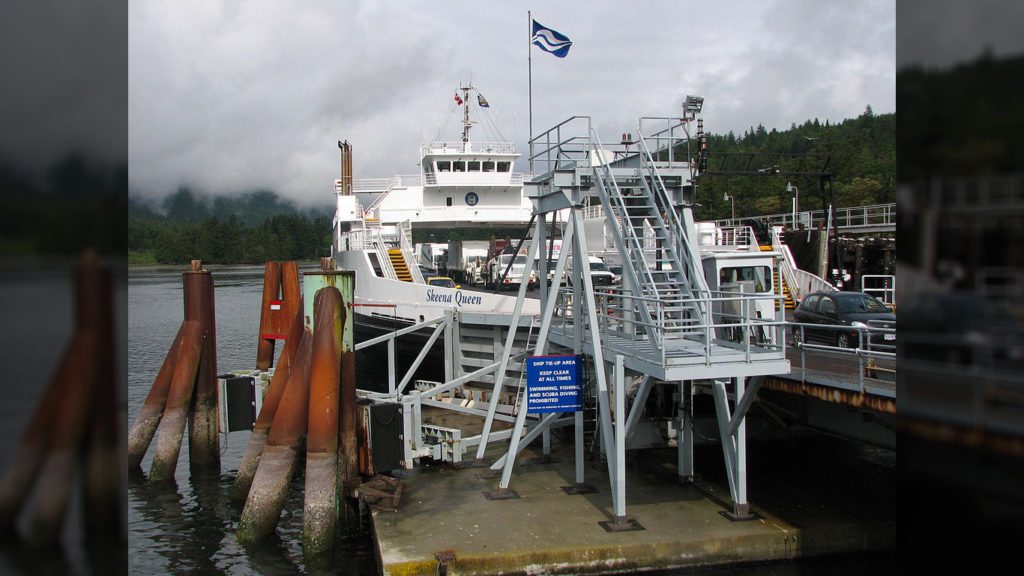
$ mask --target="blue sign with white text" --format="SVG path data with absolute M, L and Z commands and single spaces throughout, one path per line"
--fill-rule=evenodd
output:
M 564 356 L 543 356 L 529 357 L 526 362 L 527 376 L 527 391 L 528 413 L 545 413 L 578 411 L 583 409 L 583 397 L 581 372 L 582 358 L 571 355 Z

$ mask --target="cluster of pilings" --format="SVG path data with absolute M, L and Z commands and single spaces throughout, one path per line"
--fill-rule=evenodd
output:
M 84 505 L 85 540 L 91 546 L 117 545 L 124 537 L 123 518 L 117 511 L 121 509 L 122 479 L 118 473 L 122 456 L 118 411 L 119 395 L 115 365 L 112 276 L 108 267 L 100 263 L 95 253 L 87 252 L 75 272 L 75 322 L 73 335 L 0 483 L 0 531 L 6 535 L 17 534 L 17 522 L 23 512 L 27 517 L 28 531 L 25 538 L 30 545 L 49 548 L 58 542 L 75 479 L 81 480 Z
M 332 548 L 340 526 L 351 528 L 358 523 L 358 503 L 351 497 L 359 480 L 355 367 L 351 306 L 355 278 L 352 272 L 329 272 L 329 262 L 323 262 L 323 271 L 305 274 L 305 292 L 300 294 L 296 262 L 267 262 L 265 267 L 263 303 L 256 365 L 263 371 L 272 368 L 275 340 L 286 340 L 250 436 L 231 491 L 231 500 L 243 506 L 237 536 L 245 545 L 258 542 L 274 532 L 299 461 L 305 451 L 304 552 L 315 557 Z M 156 449 L 150 473 L 150 480 L 173 479 L 186 418 L 190 425 L 190 458 L 192 476 L 204 475 L 214 466 L 219 470 L 216 436 L 216 366 L 214 340 L 212 278 L 194 262 L 192 271 L 185 273 L 185 319 L 129 436 L 129 467 L 138 467 L 156 432 Z M 208 409 L 205 393 L 207 384 L 213 395 Z M 210 435 L 206 434 L 207 417 L 211 418 Z
M 305 302 L 313 300 L 312 309 L 301 305 L 292 319 L 287 338 L 233 486 L 232 497 L 244 503 L 237 536 L 244 543 L 255 543 L 273 533 L 305 444 L 305 475 L 303 548 L 306 555 L 319 555 L 332 547 L 340 526 L 350 528 L 358 522 L 358 508 L 351 494 L 359 479 L 355 366 L 352 338 L 351 302 L 354 283 L 352 273 L 328 273 L 324 272 L 305 275 Z M 283 267 L 283 289 L 288 283 L 287 267 Z M 276 271 L 268 264 L 266 275 L 272 276 Z M 265 290 L 273 289 L 273 281 L 265 282 Z M 275 301 L 264 293 L 264 303 Z
M 192 477 L 217 476 L 220 470 L 220 457 L 218 437 L 217 361 L 216 352 L 214 293 L 212 273 L 201 268 L 201 261 L 193 260 L 189 271 L 183 272 L 184 319 L 128 436 L 128 465 L 130 469 L 138 468 L 154 437 L 156 445 L 149 476 L 150 481 L 171 481 L 174 477 L 186 424 L 189 429 L 189 464 Z

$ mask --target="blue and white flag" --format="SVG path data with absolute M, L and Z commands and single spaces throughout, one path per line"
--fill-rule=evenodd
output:
M 567 55 L 572 43 L 568 37 L 556 31 L 546 27 L 533 20 L 532 23 L 532 43 L 543 50 L 552 54 L 559 58 L 563 58 Z
M 488 101 L 482 96 L 483 95 L 478 93 L 478 103 L 481 108 L 485 108 L 489 107 Z

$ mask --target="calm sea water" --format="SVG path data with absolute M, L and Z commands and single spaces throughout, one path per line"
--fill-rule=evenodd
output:
M 234 538 L 240 511 L 228 501 L 228 493 L 248 438 L 248 432 L 238 432 L 222 437 L 222 474 L 218 481 L 193 482 L 188 475 L 187 448 L 182 449 L 174 486 L 154 487 L 137 475 L 128 480 L 129 571 L 133 574 L 259 574 L 276 575 L 314 573 L 351 574 L 373 574 L 376 570 L 371 541 L 366 537 L 339 541 L 335 556 L 324 566 L 306 566 L 301 553 L 302 509 L 302 476 L 294 480 L 274 539 L 247 550 Z M 181 269 L 150 268 L 130 270 L 128 281 L 128 423 L 133 422 L 182 319 Z M 218 370 L 248 369 L 254 366 L 262 285 L 262 266 L 211 268 L 215 278 Z M 727 575 L 750 574 L 786 576 L 801 574 L 850 575 L 895 568 L 895 552 L 891 553 L 829 558 L 765 565 L 682 571 L 673 574 L 709 573 Z M 81 572 L 73 561 L 70 569 L 53 573 Z M 142 470 L 149 471 L 151 454 L 143 462 Z

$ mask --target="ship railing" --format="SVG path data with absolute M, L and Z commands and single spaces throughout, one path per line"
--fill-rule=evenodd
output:
M 353 191 L 356 193 L 363 193 L 365 194 L 374 193 L 378 194 L 370 203 L 365 212 L 370 213 L 377 209 L 391 191 L 397 188 L 404 188 L 422 185 L 422 179 L 420 174 L 414 174 L 410 175 L 398 175 L 387 178 L 379 178 L 357 179 L 353 181 Z
M 463 154 L 467 153 L 482 154 L 516 154 L 515 144 L 508 142 L 470 142 L 466 143 L 459 141 L 457 142 L 435 142 L 427 145 L 421 146 L 420 151 L 421 157 L 430 154 L 436 155 L 441 154 Z
M 714 234 L 702 237 L 701 247 L 711 247 L 718 246 L 726 248 L 735 248 L 758 247 L 757 239 L 751 227 L 747 226 L 723 226 L 717 227 Z M 708 241 L 703 241 L 706 237 Z
M 672 298 L 657 298 L 638 294 L 616 287 L 599 289 L 595 287 L 595 302 L 600 333 L 604 335 L 606 345 L 622 353 L 642 356 L 665 365 L 674 351 L 682 350 L 709 365 L 716 361 L 714 348 L 729 348 L 742 354 L 747 363 L 767 358 L 778 359 L 785 356 L 785 321 L 758 317 L 756 311 L 759 303 L 768 309 L 773 301 L 782 301 L 783 297 L 773 294 L 709 290 L 694 297 Z M 574 334 L 572 287 L 563 287 L 559 292 L 553 321 L 560 333 L 567 335 Z M 686 318 L 685 312 L 697 307 L 712 311 L 705 322 L 696 317 Z M 584 329 L 584 342 L 591 342 L 589 330 Z M 639 311 L 646 308 L 647 318 Z M 585 316 L 580 321 L 588 322 Z
M 521 186 L 529 178 L 529 174 L 514 172 L 496 172 L 470 173 L 464 172 L 462 173 L 445 173 L 445 180 L 444 185 L 461 185 L 477 187 L 498 186 Z M 423 175 L 422 181 L 424 186 L 437 186 L 439 182 L 437 173 L 428 173 Z M 485 174 L 487 178 L 480 178 Z

